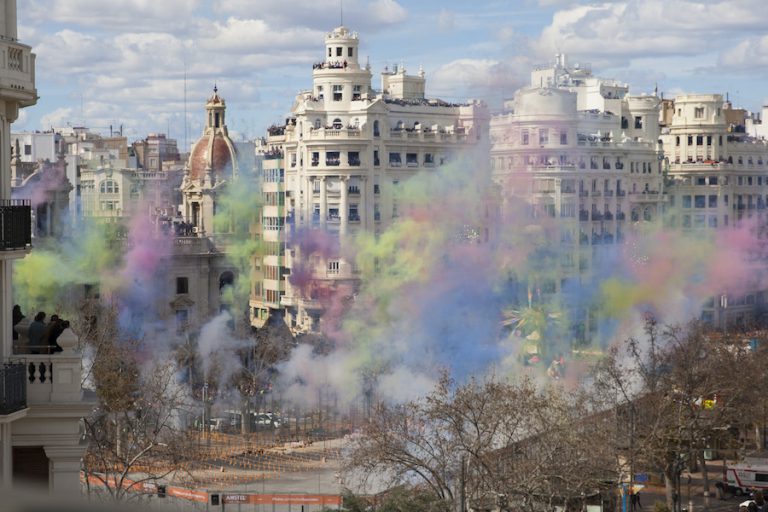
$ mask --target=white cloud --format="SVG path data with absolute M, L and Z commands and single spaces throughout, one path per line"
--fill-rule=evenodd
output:
M 573 54 L 589 56 L 603 56 L 617 59 L 637 57 L 676 55 L 694 55 L 713 50 L 727 41 L 746 33 L 762 31 L 768 19 L 768 14 L 761 0 L 625 0 L 567 7 L 556 12 L 550 25 L 543 30 L 540 37 L 533 46 L 540 57 L 563 51 Z
M 25 20 L 31 23 L 42 21 L 66 23 L 78 26 L 96 27 L 107 30 L 118 28 L 137 32 L 154 31 L 160 29 L 168 31 L 186 28 L 193 12 L 200 6 L 200 0 L 107 0 L 36 0 L 29 0 L 29 5 L 20 11 Z
M 489 59 L 458 59 L 441 66 L 429 77 L 430 89 L 439 93 L 461 98 L 502 98 L 506 96 L 510 96 L 512 92 L 527 82 L 530 68 L 530 64 L 527 58 L 522 56 L 518 56 L 504 61 Z
M 750 37 L 727 49 L 720 54 L 718 58 L 718 65 L 722 68 L 734 69 L 757 70 L 762 67 L 768 65 L 768 36 L 763 36 L 759 37 Z
M 58 126 L 64 126 L 67 122 L 72 120 L 74 116 L 73 108 L 69 107 L 60 107 L 46 114 L 41 117 L 41 128 L 48 128 Z
M 202 39 L 199 45 L 202 49 L 213 50 L 223 50 L 241 53 L 286 51 L 297 49 L 322 51 L 324 32 L 301 28 L 291 28 L 275 31 L 263 20 L 257 19 L 243 19 L 231 17 L 224 23 L 217 23 L 213 25 L 214 33 L 210 38 Z
M 343 4 L 343 13 L 338 0 L 293 0 L 289 2 L 276 2 L 272 0 L 216 0 L 214 11 L 235 15 L 244 18 L 252 17 L 256 14 L 272 27 L 286 27 L 304 26 L 323 31 L 327 31 L 339 25 L 343 14 L 344 24 L 354 30 L 373 31 L 404 21 L 408 15 L 404 7 L 394 0 L 345 0 Z

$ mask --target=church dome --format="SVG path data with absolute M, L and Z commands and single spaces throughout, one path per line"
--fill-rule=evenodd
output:
M 206 104 L 206 126 L 203 134 L 192 147 L 188 164 L 189 178 L 193 180 L 203 180 L 209 170 L 212 178 L 216 180 L 230 176 L 237 171 L 237 165 L 238 157 L 236 148 L 229 136 L 225 121 L 225 115 L 226 105 L 224 99 L 218 95 L 218 90 L 214 86 L 214 93 L 208 100 Z

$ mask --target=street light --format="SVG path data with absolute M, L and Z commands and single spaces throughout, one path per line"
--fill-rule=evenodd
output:
M 203 424 L 203 430 L 206 441 L 208 441 L 208 428 L 206 416 L 207 416 L 207 400 L 208 382 L 206 381 L 203 386 L 202 398 L 203 404 L 203 412 L 202 416 Z

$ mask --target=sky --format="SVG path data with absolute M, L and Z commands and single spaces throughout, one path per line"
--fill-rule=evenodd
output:
M 286 0 L 24 0 L 18 3 L 19 38 L 37 54 L 36 80 L 40 98 L 36 106 L 22 110 L 13 131 L 40 130 L 69 125 L 86 126 L 103 133 L 122 125 L 129 140 L 137 140 L 152 132 L 168 133 L 182 145 L 193 143 L 202 131 L 204 103 L 215 83 L 226 100 L 228 126 L 236 139 L 262 137 L 268 126 L 284 122 L 297 92 L 311 88 L 312 63 L 323 59 L 324 34 L 342 23 L 360 34 L 360 54 L 371 62 L 374 88 L 380 88 L 379 74 L 387 65 L 402 64 L 413 74 L 423 65 L 427 78 L 427 95 L 453 101 L 482 98 L 494 109 L 528 81 L 532 67 L 550 62 L 557 51 L 567 53 L 571 62 L 590 62 L 596 75 L 628 82 L 633 93 L 652 92 L 656 86 L 667 98 L 685 92 L 728 93 L 734 105 L 757 111 L 768 98 L 765 85 L 768 72 L 768 13 L 763 0 L 605 0 L 601 2 L 562 0 Z

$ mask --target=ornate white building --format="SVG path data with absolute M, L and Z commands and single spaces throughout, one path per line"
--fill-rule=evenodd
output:
M 520 89 L 506 105 L 506 111 L 491 119 L 491 166 L 494 179 L 500 185 L 502 200 L 502 216 L 520 215 L 519 209 L 511 210 L 521 200 L 529 203 L 527 214 L 532 222 L 554 227 L 555 260 L 541 266 L 547 270 L 533 277 L 537 282 L 528 284 L 546 299 L 559 293 L 570 279 L 588 283 L 600 246 L 621 243 L 633 223 L 653 221 L 659 217 L 663 200 L 663 181 L 659 135 L 659 99 L 655 96 L 631 96 L 627 85 L 593 76 L 588 66 L 570 65 L 564 55 L 558 55 L 554 65 L 532 71 L 530 86 Z M 587 320 L 586 305 L 583 318 L 574 318 L 574 336 L 578 339 L 592 338 L 598 325 Z
M 12 336 L 12 261 L 25 257 L 31 249 L 31 208 L 28 200 L 11 200 L 11 123 L 17 118 L 18 109 L 35 104 L 37 99 L 35 83 L 35 57 L 30 47 L 17 41 L 16 0 L 1 0 L 0 6 L 0 128 L 0 194 L 2 223 L 0 261 L 0 404 L 0 485 L 5 490 L 25 484 L 39 485 L 56 493 L 80 494 L 80 461 L 86 446 L 81 443 L 80 420 L 93 406 L 83 399 L 81 387 L 81 357 L 73 348 L 77 340 L 68 330 L 58 338 L 64 352 L 51 355 L 18 354 Z M 23 324 L 16 331 L 25 332 Z
M 768 143 L 765 139 L 746 133 L 746 111 L 734 108 L 719 94 L 688 94 L 665 101 L 662 136 L 669 179 L 667 224 L 671 227 L 694 233 L 719 228 L 731 228 L 743 225 L 743 221 L 754 222 L 757 229 L 764 229 L 768 215 Z M 765 291 L 754 290 L 750 293 L 714 297 L 705 304 L 703 319 L 724 328 L 727 324 L 744 325 L 755 319 L 755 315 L 765 313 L 767 299 Z
M 488 111 L 483 103 L 452 104 L 424 97 L 426 81 L 423 71 L 410 76 L 402 66 L 381 73 L 382 91 L 373 91 L 371 67 L 360 62 L 358 35 L 341 26 L 326 35 L 323 61 L 313 65 L 312 89 L 298 93 L 285 126 L 271 128 L 266 142 L 268 155 L 264 161 L 264 210 L 256 236 L 263 236 L 265 253 L 254 260 L 254 283 L 250 305 L 253 326 L 263 325 L 271 311 L 284 311 L 286 322 L 296 331 L 315 331 L 326 305 L 323 300 L 339 286 L 354 287 L 357 280 L 354 264 L 341 256 L 340 252 L 301 254 L 300 243 L 285 251 L 286 230 L 301 237 L 313 230 L 326 233 L 342 247 L 346 238 L 362 230 L 380 232 L 402 213 L 403 205 L 397 201 L 397 186 L 418 172 L 427 172 L 454 159 L 456 152 L 475 147 L 487 137 Z M 295 286 L 298 273 L 303 273 L 310 285 Z

